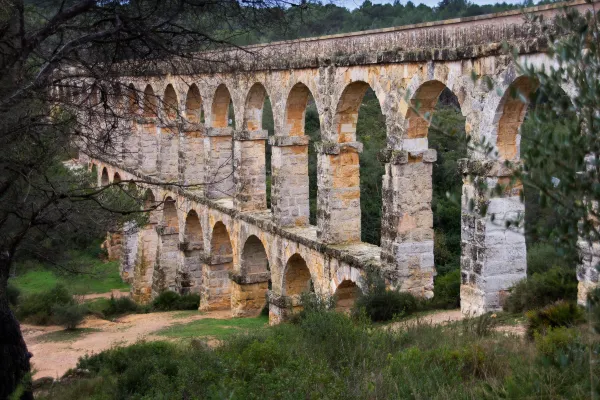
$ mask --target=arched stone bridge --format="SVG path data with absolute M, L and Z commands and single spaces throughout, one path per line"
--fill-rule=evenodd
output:
M 505 229 L 503 221 L 524 212 L 517 187 L 509 188 L 502 196 L 491 198 L 477 189 L 481 179 L 491 187 L 510 180 L 503 160 L 519 161 L 520 128 L 527 106 L 509 95 L 512 86 L 528 94 L 536 85 L 520 75 L 512 58 L 501 50 L 503 41 L 517 47 L 521 64 L 549 65 L 542 27 L 558 10 L 557 6 L 544 6 L 526 10 L 544 17 L 544 22 L 526 23 L 522 11 L 249 47 L 244 51 L 213 53 L 213 58 L 228 57 L 229 63 L 189 66 L 189 74 L 171 74 L 167 67 L 139 74 L 121 74 L 121 83 L 128 89 L 120 108 L 137 116 L 122 121 L 128 133 L 118 144 L 118 155 L 86 161 L 96 164 L 101 185 L 118 178 L 202 186 L 176 187 L 147 185 L 147 202 L 165 201 L 164 206 L 153 213 L 146 227 L 125 227 L 119 238 L 124 274 L 133 279 L 133 296 L 143 302 L 163 289 L 200 291 L 202 309 L 231 308 L 236 316 L 252 313 L 263 307 L 267 290 L 272 323 L 282 319 L 290 305 L 297 305 L 298 294 L 311 288 L 322 294 L 337 294 L 349 302 L 359 289 L 366 265 L 380 269 L 391 285 L 427 298 L 433 295 L 432 165 L 437 153 L 428 146 L 428 122 L 422 116 L 432 111 L 441 92 L 448 87 L 457 97 L 466 122 L 466 133 L 475 139 L 485 139 L 498 149 L 492 159 L 474 151 L 460 166 L 464 179 L 462 203 L 461 307 L 464 313 L 477 314 L 499 308 L 506 289 L 526 276 L 526 250 L 523 232 Z M 375 92 L 386 120 L 387 148 L 382 152 L 384 165 L 381 247 L 360 242 L 361 219 L 359 177 L 359 159 L 362 146 L 356 137 L 356 124 L 362 97 L 369 87 Z M 304 117 L 310 94 L 314 99 L 320 118 L 321 141 L 316 144 L 318 177 L 317 226 L 309 225 L 308 136 L 304 134 Z M 269 137 L 261 125 L 265 95 L 270 97 L 276 135 Z M 266 205 L 265 141 L 272 146 L 271 209 Z M 489 204 L 487 218 L 468 208 L 470 201 Z M 583 11 L 592 7 L 581 1 L 569 5 Z M 418 103 L 421 116 L 412 111 Z

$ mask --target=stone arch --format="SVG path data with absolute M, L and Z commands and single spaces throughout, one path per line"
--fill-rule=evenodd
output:
M 256 131 L 262 129 L 262 117 L 265 100 L 268 95 L 264 86 L 260 83 L 255 83 L 251 88 L 248 93 L 246 100 L 244 112 L 244 128 L 249 131 Z
M 243 275 L 259 274 L 268 273 L 270 270 L 268 257 L 262 242 L 256 235 L 250 235 L 246 241 L 243 248 L 241 258 L 241 271 Z
M 144 210 L 149 210 L 148 221 L 146 225 L 140 228 L 138 235 L 134 271 L 132 294 L 135 302 L 146 303 L 151 300 L 154 271 L 156 267 L 158 243 L 159 237 L 155 228 L 160 219 L 159 214 L 155 209 L 157 204 L 155 195 L 150 188 L 145 190 L 143 204 Z
M 217 221 L 213 227 L 210 243 L 210 256 L 208 262 L 203 267 L 202 279 L 205 283 L 202 287 L 201 301 L 200 310 L 222 310 L 231 308 L 231 283 L 228 272 L 232 271 L 233 263 L 233 249 L 229 234 L 225 224 L 221 221 Z
M 406 112 L 405 120 L 406 134 L 406 139 L 426 139 L 433 114 L 434 109 L 438 101 L 439 96 L 447 86 L 439 80 L 430 80 L 420 84 L 418 88 L 411 98 L 409 107 Z
M 300 254 L 296 253 L 288 259 L 285 267 L 285 271 L 283 275 L 282 290 L 282 294 L 289 297 L 296 296 L 296 297 L 303 293 L 312 291 L 312 276 L 305 260 Z
M 229 119 L 230 115 L 229 111 L 232 100 L 229 90 L 225 84 L 220 84 L 217 88 L 214 95 L 211 110 L 211 126 L 217 128 L 225 128 L 229 126 Z
M 100 100 L 99 89 L 99 88 L 96 82 L 94 82 L 91 87 L 90 93 L 88 99 L 88 104 L 90 107 L 94 107 L 98 105 Z
M 186 250 L 204 250 L 203 233 L 202 228 L 198 214 L 195 210 L 190 210 L 186 218 L 185 225 L 184 236 L 184 240 L 186 244 Z
M 156 118 L 158 110 L 158 99 L 155 94 L 154 90 L 149 83 L 145 88 L 143 98 L 143 116 L 147 118 Z
M 531 97 L 539 85 L 530 78 L 525 76 L 520 76 L 513 81 L 504 93 L 497 108 L 493 121 L 496 132 L 496 146 L 500 160 L 518 160 L 520 157 L 520 128 L 525 118 Z
M 168 121 L 173 121 L 177 119 L 178 113 L 178 100 L 176 92 L 172 84 L 168 84 L 165 89 L 163 99 L 163 107 L 164 115 Z
M 335 131 L 336 131 L 339 143 L 356 142 L 356 126 L 358 119 L 358 115 L 362 100 L 366 92 L 370 88 L 369 84 L 363 81 L 356 81 L 347 85 L 343 91 L 338 101 L 333 122 Z
M 176 201 L 171 197 L 166 197 L 163 204 L 163 212 L 162 225 L 166 228 L 174 229 L 178 233 L 179 227 Z
M 222 221 L 217 221 L 213 227 L 213 231 L 211 237 L 211 258 L 232 258 L 233 251 L 229 233 L 225 225 Z
M 107 168 L 105 166 L 102 170 L 101 177 L 101 182 L 100 180 L 101 186 L 105 186 L 109 184 L 110 182 L 110 180 Z
M 305 134 L 305 118 L 306 110 L 310 97 L 314 97 L 307 85 L 301 82 L 297 82 L 291 89 L 287 98 L 285 112 L 285 130 L 284 132 L 286 136 L 301 136 Z
M 177 283 L 178 291 L 182 294 L 186 294 L 190 292 L 199 292 L 202 280 L 202 270 L 201 255 L 204 248 L 203 237 L 203 232 L 198 214 L 195 210 L 190 210 L 186 217 L 183 235 L 184 241 L 182 249 L 183 260 L 177 271 Z
M 343 311 L 349 311 L 353 307 L 355 302 L 361 293 L 361 290 L 357 283 L 349 279 L 345 279 L 337 287 L 334 295 L 336 299 L 336 310 Z
M 121 182 L 122 179 L 121 178 L 120 174 L 117 172 L 115 172 L 113 176 L 113 183 L 117 183 Z
M 127 87 L 126 93 L 127 99 L 126 98 L 127 113 L 132 116 L 138 114 L 139 110 L 139 97 L 136 89 L 132 82 Z
M 201 95 L 198 86 L 194 83 L 189 87 L 186 97 L 186 106 L 185 111 L 187 120 L 193 123 L 199 123 L 203 122 L 203 104 Z

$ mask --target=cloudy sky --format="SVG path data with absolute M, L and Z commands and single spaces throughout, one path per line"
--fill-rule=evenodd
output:
M 333 2 L 341 6 L 344 6 L 350 9 L 353 9 L 358 7 L 362 4 L 363 0 L 334 0 Z M 493 4 L 497 2 L 504 2 L 513 4 L 517 4 L 522 3 L 522 0 L 503 0 L 499 1 L 481 0 L 471 0 L 471 2 L 477 4 L 481 5 L 488 4 Z M 412 0 L 414 4 L 418 5 L 422 3 L 430 6 L 434 6 L 438 4 L 440 0 Z M 371 0 L 371 2 L 375 4 L 392 3 L 394 0 Z M 404 5 L 409 0 L 401 0 Z

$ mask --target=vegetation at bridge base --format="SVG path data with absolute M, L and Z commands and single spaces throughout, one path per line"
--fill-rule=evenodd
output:
M 221 346 L 211 347 L 198 340 L 177 343 L 141 342 L 128 347 L 116 348 L 80 359 L 78 368 L 90 370 L 88 377 L 57 385 L 38 397 L 44 399 L 122 399 L 126 398 L 167 399 L 195 398 L 212 399 L 325 399 L 357 399 L 374 398 L 397 399 L 415 398 L 430 399 L 494 399 L 501 398 L 588 399 L 592 393 L 600 395 L 600 365 L 588 362 L 600 348 L 600 339 L 597 334 L 590 335 L 585 325 L 538 333 L 534 341 L 489 329 L 472 329 L 477 325 L 487 324 L 492 319 L 439 326 L 433 326 L 417 323 L 394 329 L 384 329 L 373 326 L 368 318 L 353 319 L 345 314 L 321 310 L 308 312 L 295 324 L 283 324 L 223 338 Z

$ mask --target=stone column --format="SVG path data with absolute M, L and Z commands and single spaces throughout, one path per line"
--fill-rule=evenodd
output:
M 136 169 L 139 164 L 139 160 L 140 140 L 142 129 L 134 120 L 127 120 L 123 123 L 127 126 L 124 128 L 123 149 L 123 159 L 124 165 L 128 168 Z
M 268 131 L 264 130 L 257 130 L 255 131 L 239 131 L 234 133 L 233 166 L 235 191 L 234 204 L 235 208 L 240 211 L 259 211 L 266 210 L 266 185 L 265 142 L 268 136 Z
M 434 264 L 433 215 L 431 208 L 432 192 L 432 165 L 436 158 L 436 151 L 432 149 L 421 151 L 388 151 L 382 156 L 386 162 L 385 173 L 383 181 L 383 209 L 381 239 L 381 257 L 393 286 L 399 287 L 401 291 L 407 291 L 419 297 L 429 298 L 433 297 L 433 278 L 435 274 Z
M 245 275 L 241 274 L 231 274 L 231 303 L 232 315 L 236 317 L 259 316 L 267 301 L 266 295 L 269 289 L 268 285 L 270 273 L 265 271 L 264 273 L 258 273 Z
M 106 237 L 104 244 L 103 242 L 103 247 L 106 249 L 109 262 L 110 261 L 116 261 L 121 259 L 122 249 L 122 235 L 120 231 L 116 230 L 108 231 Z
M 521 220 L 524 215 L 524 205 L 520 198 L 521 185 L 509 186 L 510 172 L 500 161 L 469 160 L 463 159 L 458 162 L 463 179 L 461 229 L 461 309 L 464 315 L 477 316 L 489 311 L 501 310 L 504 298 L 511 287 L 520 280 L 526 277 L 526 246 L 523 228 L 507 228 L 506 221 Z M 496 185 L 506 185 L 501 195 L 491 195 Z
M 153 275 L 152 286 L 152 297 L 154 298 L 164 291 L 168 290 L 177 291 L 176 278 L 178 268 L 179 254 L 179 235 L 176 228 L 161 225 L 157 225 L 156 230 L 159 238 L 158 243 L 156 268 Z
M 135 262 L 138 246 L 138 235 L 139 229 L 134 222 L 126 222 L 123 227 L 123 233 L 121 257 L 121 266 L 120 271 L 122 279 L 126 282 L 132 283 L 134 278 L 134 270 Z
M 200 195 L 204 193 L 204 185 L 205 181 L 204 172 L 205 163 L 204 160 L 205 156 L 204 152 L 205 130 L 203 124 L 197 124 L 185 123 L 182 128 L 182 134 L 180 137 L 179 160 L 179 179 L 182 184 L 187 185 L 185 189 Z
M 160 179 L 164 182 L 176 182 L 178 178 L 178 170 L 179 162 L 178 158 L 179 154 L 179 131 L 177 125 L 174 123 L 169 125 L 162 125 L 159 129 L 160 146 L 159 144 L 160 154 L 158 164 L 158 169 L 160 172 Z
M 205 194 L 208 198 L 215 199 L 231 198 L 234 194 L 233 171 L 232 128 L 228 127 L 226 128 L 208 128 L 204 141 L 205 175 Z
M 156 223 L 150 223 L 138 231 L 138 238 L 137 251 L 134 269 L 134 279 L 132 287 L 132 297 L 137 303 L 144 304 L 150 302 L 152 295 L 152 284 L 154 271 L 156 263 L 158 240 L 158 235 L 155 228 Z
M 159 151 L 159 145 L 157 128 L 156 123 L 156 119 L 148 118 L 141 118 L 138 122 L 140 125 L 140 146 L 138 166 L 144 175 L 155 175 L 158 173 L 157 166 Z
M 203 255 L 201 248 L 187 242 L 179 242 L 180 258 L 176 279 L 176 284 L 178 293 L 183 294 L 193 293 L 200 294 L 202 283 L 202 261 Z
M 600 243 L 591 243 L 582 240 L 578 242 L 579 251 L 581 256 L 582 262 L 577 268 L 578 290 L 578 304 L 585 306 L 587 303 L 587 297 L 589 293 L 598 287 L 599 277 L 598 265 L 600 265 Z
M 309 222 L 309 188 L 308 165 L 308 150 L 309 136 L 271 136 L 268 141 L 272 146 L 271 150 L 272 158 L 271 205 L 274 222 L 283 227 L 296 226 L 307 226 Z
M 223 310 L 231 309 L 231 287 L 229 273 L 232 269 L 232 264 L 233 258 L 231 255 L 223 256 L 216 255 L 211 257 L 205 256 L 202 268 L 202 278 L 201 297 L 200 310 L 204 311 Z
M 269 325 L 276 325 L 288 319 L 292 312 L 292 300 L 288 296 L 280 295 L 270 289 L 267 293 L 267 298 L 269 306 Z
M 359 155 L 362 150 L 362 144 L 358 142 L 340 143 L 342 144 L 322 142 L 316 148 L 318 155 L 318 197 L 317 218 L 318 222 L 317 231 L 318 238 L 326 243 L 333 244 L 361 242 L 361 225 Z

